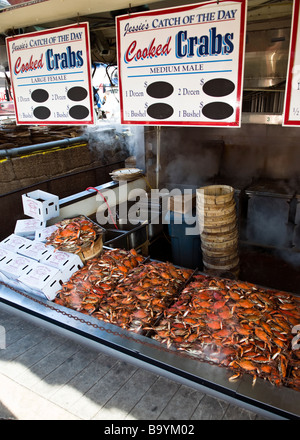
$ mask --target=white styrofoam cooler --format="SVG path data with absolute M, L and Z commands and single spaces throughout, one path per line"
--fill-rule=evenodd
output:
M 36 190 L 22 195 L 23 210 L 26 215 L 33 218 L 43 221 L 53 218 L 57 217 L 59 214 L 59 200 L 58 196 L 52 194 L 41 190 Z

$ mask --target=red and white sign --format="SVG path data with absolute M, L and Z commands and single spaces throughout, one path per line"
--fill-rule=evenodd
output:
M 284 102 L 283 124 L 285 126 L 300 126 L 300 41 L 299 24 L 300 4 L 300 0 L 294 0 L 292 22 L 292 27 L 290 43 L 290 47 L 289 60 L 286 83 L 285 104 Z
M 116 18 L 117 30 L 118 58 L 121 118 L 121 122 L 125 124 L 221 126 L 230 127 L 240 127 L 245 37 L 246 0 L 220 0 L 198 4 L 127 15 Z
M 6 41 L 17 121 L 18 124 L 58 124 L 71 125 L 94 124 L 93 95 L 92 91 L 89 30 L 88 22 L 61 27 L 45 31 L 41 31 L 6 38 Z

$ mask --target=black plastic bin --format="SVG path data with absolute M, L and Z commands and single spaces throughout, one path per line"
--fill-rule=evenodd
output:
M 196 224 L 196 210 L 183 214 L 171 211 L 168 211 L 165 217 L 165 221 L 168 225 L 168 231 L 171 239 L 172 259 L 173 264 L 192 269 L 198 268 L 201 270 L 203 267 L 202 259 L 201 242 L 199 231 Z

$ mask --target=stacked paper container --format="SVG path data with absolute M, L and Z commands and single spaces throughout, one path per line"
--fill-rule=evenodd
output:
M 202 187 L 197 190 L 197 213 L 201 238 L 201 245 L 203 257 L 203 265 L 208 271 L 221 272 L 231 272 L 237 276 L 239 267 L 238 244 L 238 231 L 236 210 L 236 206 L 234 198 L 234 188 L 224 185 L 212 185 L 210 186 Z

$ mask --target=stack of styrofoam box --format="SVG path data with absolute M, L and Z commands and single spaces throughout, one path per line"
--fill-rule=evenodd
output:
M 5 281 L 10 285 L 16 286 L 16 283 L 21 288 L 31 293 L 45 297 L 50 300 L 54 299 L 57 292 L 61 288 L 61 283 L 67 281 L 83 264 L 79 256 L 69 253 L 54 250 L 51 246 L 47 246 L 41 242 L 36 240 L 30 240 L 24 237 L 17 236 L 16 234 L 12 234 L 0 243 L 0 250 L 4 250 L 6 253 L 3 257 L 3 262 L 0 255 L 0 269 L 2 276 L 6 277 Z M 16 272 L 16 259 L 23 257 L 23 266 Z

